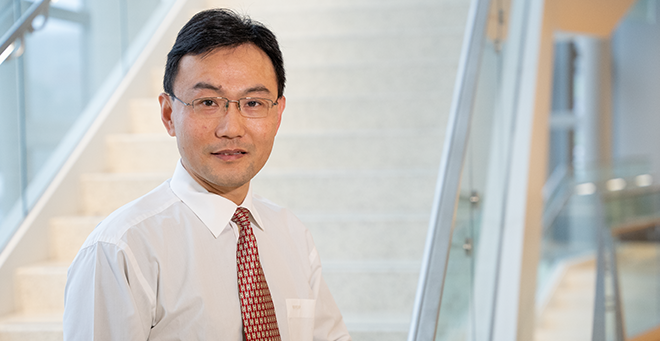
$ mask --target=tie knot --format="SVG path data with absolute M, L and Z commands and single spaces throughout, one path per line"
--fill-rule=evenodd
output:
M 245 226 L 245 225 L 249 226 L 249 210 L 243 207 L 238 207 L 235 212 L 231 220 L 240 226 Z

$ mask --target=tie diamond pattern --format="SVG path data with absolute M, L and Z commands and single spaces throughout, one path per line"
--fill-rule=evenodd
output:
M 237 269 L 239 292 L 245 337 L 247 341 L 280 341 L 280 336 L 274 306 L 263 272 L 258 253 L 257 242 L 248 218 L 249 210 L 239 206 L 231 220 L 240 226 L 240 234 L 237 247 Z

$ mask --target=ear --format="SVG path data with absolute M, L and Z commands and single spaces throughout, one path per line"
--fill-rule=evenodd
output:
M 282 115 L 286 105 L 286 98 L 285 96 L 281 96 L 277 101 L 278 103 L 277 108 L 278 106 L 278 113 L 277 111 L 278 118 L 277 127 L 278 131 L 281 123 Z
M 174 123 L 172 119 L 172 101 L 169 95 L 165 93 L 161 93 L 158 98 L 160 104 L 161 112 L 161 119 L 167 131 L 170 136 L 175 136 L 175 130 Z

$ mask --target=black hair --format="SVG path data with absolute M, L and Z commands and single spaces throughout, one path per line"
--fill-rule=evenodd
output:
M 184 26 L 179 32 L 174 45 L 168 54 L 163 83 L 164 91 L 169 94 L 173 94 L 173 83 L 177 75 L 181 58 L 187 54 L 196 55 L 209 53 L 217 48 L 226 47 L 234 47 L 248 43 L 252 43 L 265 52 L 271 61 L 275 71 L 278 89 L 278 98 L 282 97 L 285 84 L 285 74 L 282 54 L 275 35 L 261 23 L 227 9 L 210 9 L 195 14 Z

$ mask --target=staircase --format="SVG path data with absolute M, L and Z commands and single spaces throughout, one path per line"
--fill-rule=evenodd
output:
M 311 230 L 322 258 L 326 280 L 342 312 L 354 340 L 405 340 L 410 321 L 460 49 L 469 4 L 469 0 L 313 0 L 253 1 L 208 1 L 209 6 L 235 8 L 266 24 L 278 35 L 284 55 L 288 77 L 286 90 L 287 106 L 271 158 L 264 169 L 253 181 L 255 192 L 293 210 Z M 131 134 L 106 135 L 106 172 L 81 175 L 80 181 L 84 199 L 79 216 L 55 217 L 50 223 L 51 260 L 18 269 L 15 274 L 17 310 L 11 315 L 0 317 L 0 340 L 62 340 L 63 293 L 67 267 L 87 235 L 102 218 L 116 208 L 155 187 L 170 176 L 178 157 L 174 139 L 167 135 L 160 122 L 156 94 L 162 90 L 158 80 L 150 98 L 135 98 L 130 102 Z
M 593 257 L 579 262 L 569 263 L 565 268 L 547 304 L 538 318 L 535 333 L 534 341 L 543 341 L 562 340 L 569 341 L 590 340 L 592 335 L 595 297 L 596 277 L 596 261 Z

